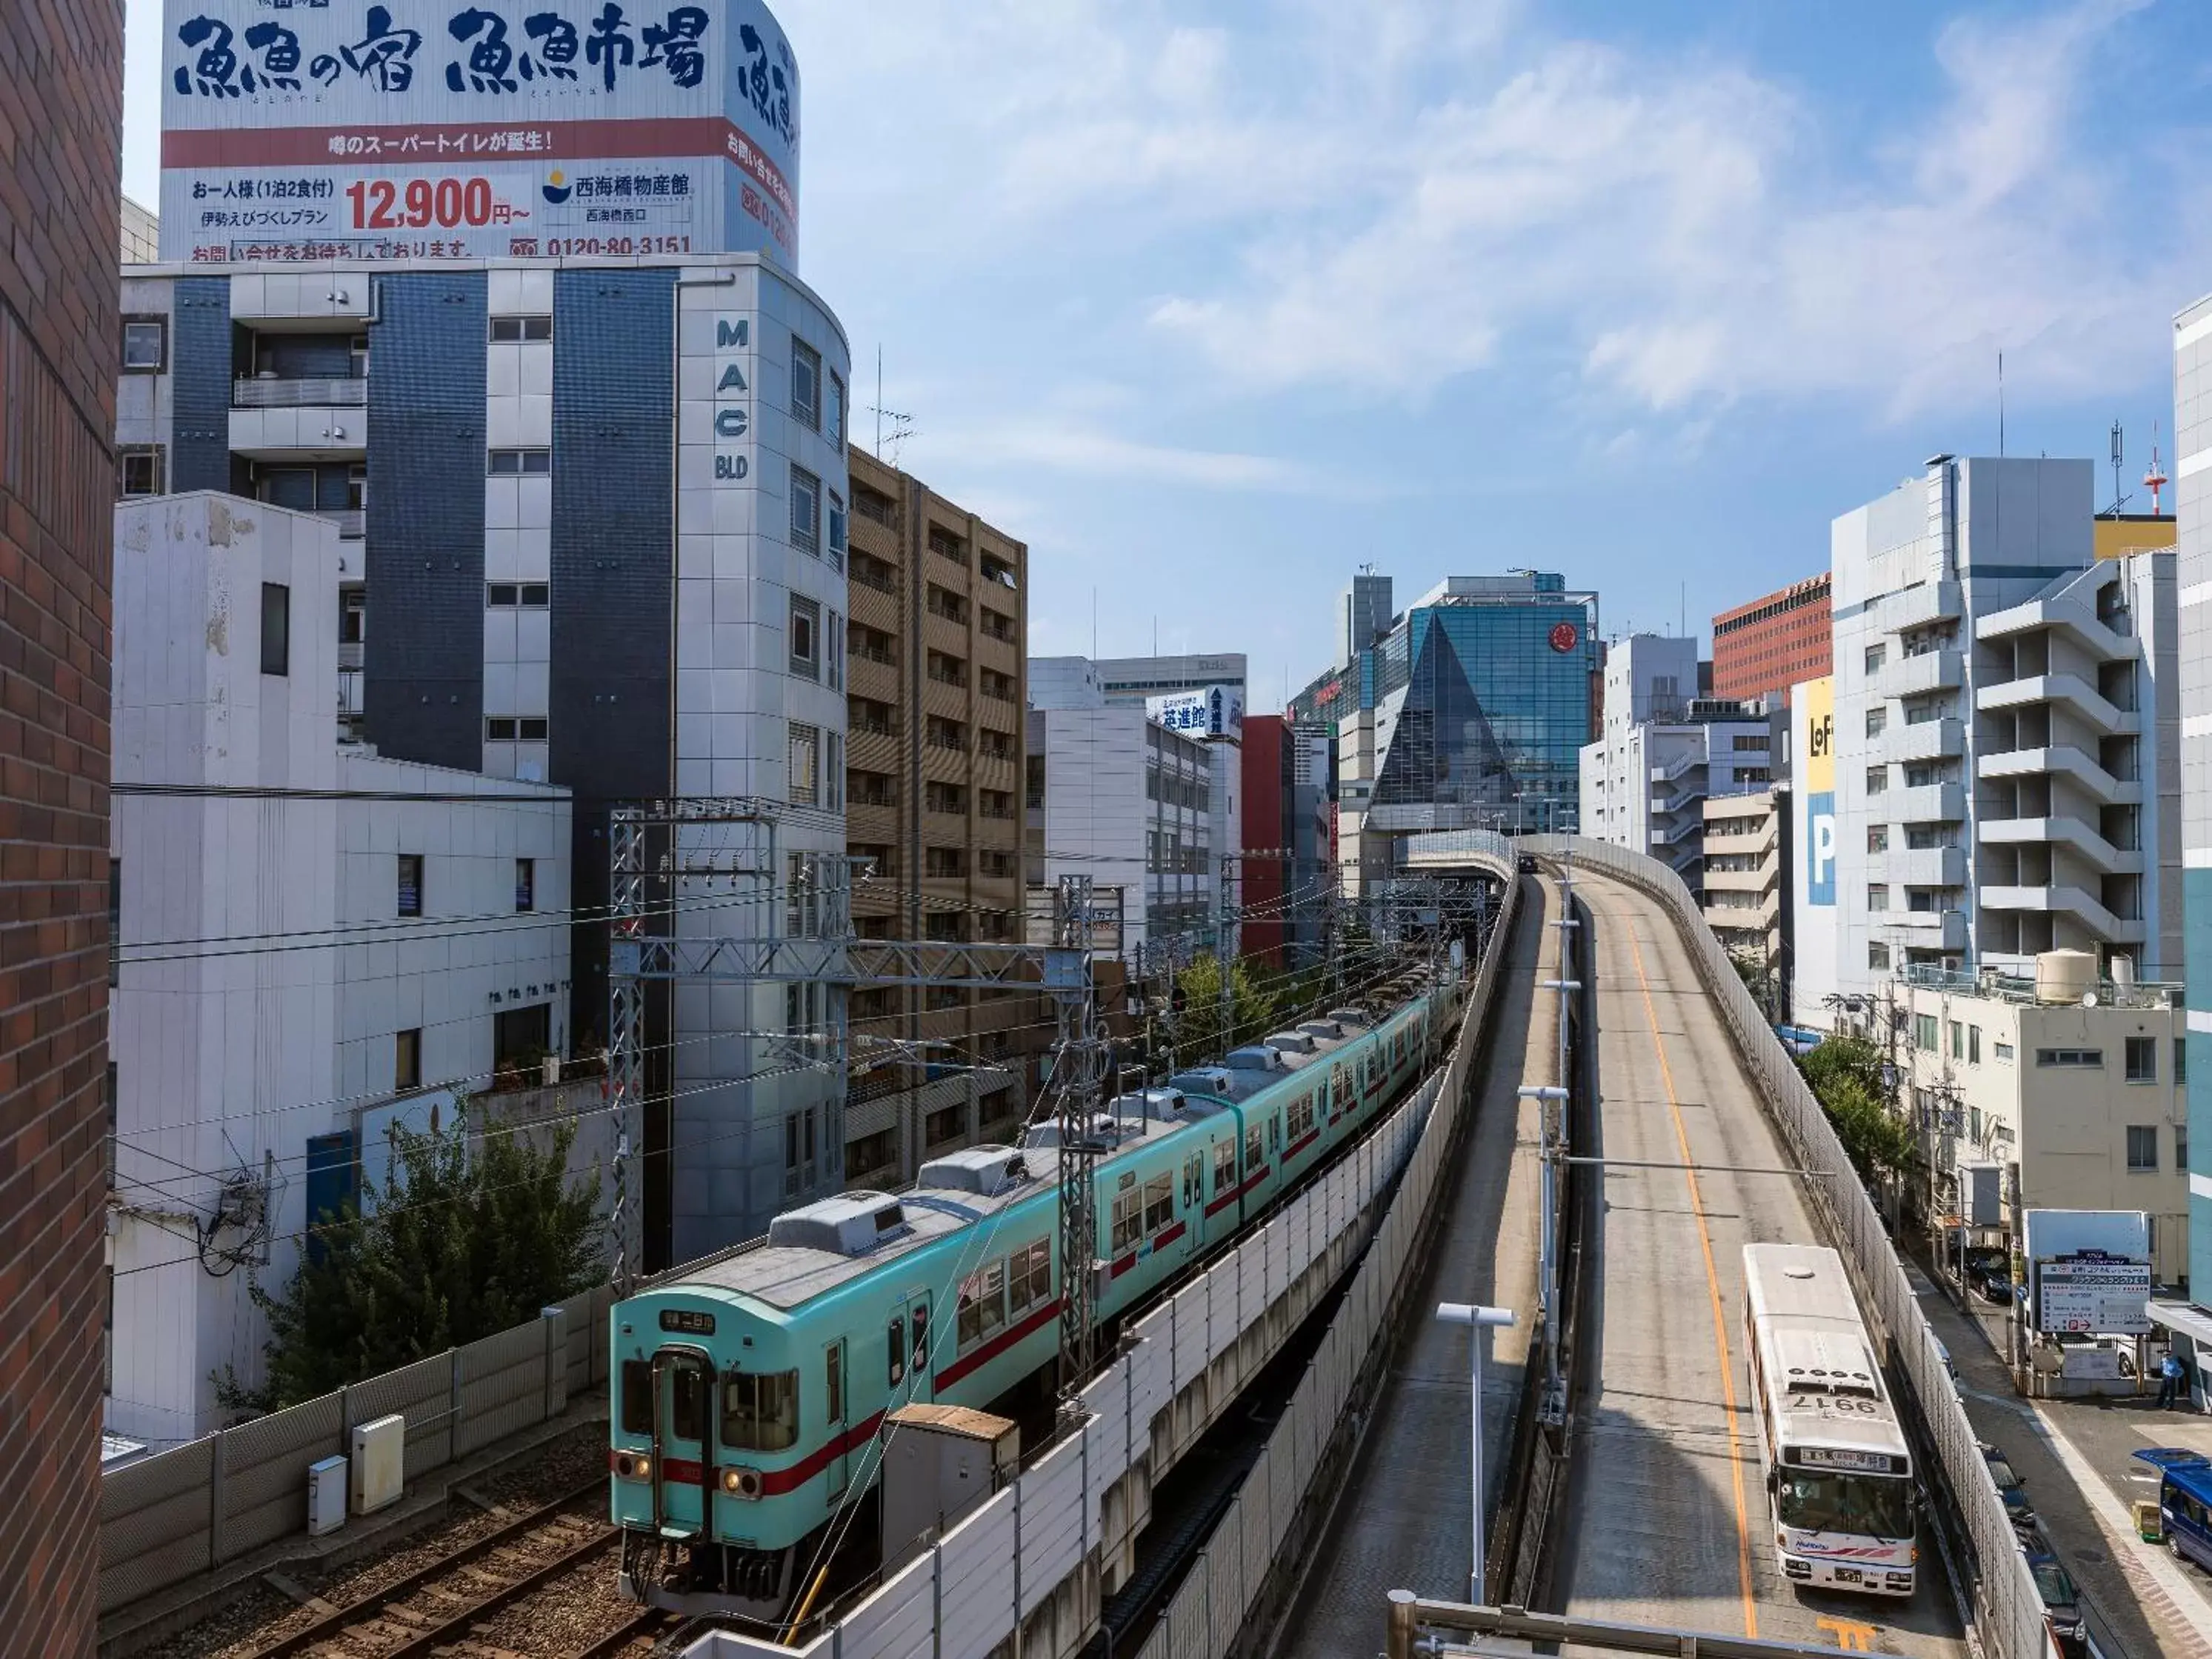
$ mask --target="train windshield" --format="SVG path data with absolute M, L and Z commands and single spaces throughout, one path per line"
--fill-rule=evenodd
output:
M 799 1374 L 795 1370 L 775 1373 L 728 1372 L 724 1378 L 720 1440 L 728 1448 L 755 1451 L 778 1451 L 791 1449 L 797 1442 L 799 1425 Z
M 1905 1479 L 1848 1474 L 1826 1474 L 1786 1468 L 1781 1472 L 1777 1498 L 1778 1518 L 1783 1525 L 1794 1528 L 1897 1540 L 1911 1538 L 1914 1533 L 1911 1482 Z

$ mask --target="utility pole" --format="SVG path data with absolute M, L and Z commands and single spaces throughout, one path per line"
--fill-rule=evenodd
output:
M 1060 1390 L 1063 1411 L 1072 1407 L 1079 1391 L 1088 1383 L 1095 1358 L 1094 1265 L 1097 1252 L 1093 1170 L 1099 1148 L 1093 1136 L 1105 1048 L 1097 1035 L 1091 961 L 1092 881 L 1088 876 L 1062 876 L 1056 895 L 1053 945 L 1045 952 L 1045 984 L 1054 1002 L 1057 1029 L 1055 1066 L 1063 1079 L 1057 1138 L 1061 1277 Z

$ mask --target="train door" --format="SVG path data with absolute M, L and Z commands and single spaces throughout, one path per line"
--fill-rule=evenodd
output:
M 909 1350 L 907 1353 L 907 1398 L 921 1406 L 935 1396 L 931 1389 L 929 1364 L 929 1291 L 910 1289 L 900 1303 L 900 1312 L 905 1315 Z
M 848 1423 L 846 1359 L 846 1344 L 842 1339 L 825 1346 L 823 1371 L 827 1443 L 831 1450 L 827 1469 L 830 1498 L 834 1503 L 842 1497 L 848 1485 L 848 1454 L 844 1443 Z
M 699 1535 L 704 1522 L 704 1494 L 715 1478 L 708 1443 L 714 1397 L 713 1362 L 702 1350 L 671 1344 L 659 1349 L 653 1359 L 654 1438 L 653 1472 L 655 1526 L 664 1536 L 687 1538 Z

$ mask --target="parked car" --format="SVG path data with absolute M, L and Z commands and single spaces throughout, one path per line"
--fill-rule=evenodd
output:
M 2008 1263 L 2001 1261 L 1970 1262 L 1967 1268 L 1967 1281 L 1971 1288 L 1989 1302 L 2000 1305 L 2008 1304 L 2012 1298 L 2012 1284 Z
M 1979 1443 L 1979 1449 L 1986 1468 L 2003 1504 L 2008 1518 L 2016 1528 L 2034 1522 L 2034 1514 L 2021 1481 L 2001 1451 L 1986 1443 Z
M 2046 1623 L 2062 1653 L 2073 1656 L 2086 1652 L 2086 1632 L 2081 1597 L 2075 1583 L 2057 1558 L 2046 1553 L 2030 1553 L 2027 1557 L 2028 1565 L 2045 1608 Z

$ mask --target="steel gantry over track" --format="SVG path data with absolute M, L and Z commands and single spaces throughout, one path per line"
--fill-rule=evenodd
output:
M 853 886 L 873 862 L 835 853 L 781 848 L 778 830 L 795 809 L 757 797 L 678 797 L 618 805 L 610 812 L 609 1087 L 617 1133 L 613 1213 L 617 1294 L 633 1290 L 643 1252 L 642 1209 L 631 1173 L 642 1140 L 647 988 L 657 983 L 823 985 L 827 989 L 821 1030 L 790 1034 L 785 1059 L 836 1073 L 826 1135 L 830 1175 L 842 1176 L 842 1110 L 850 1072 L 849 994 L 854 987 L 905 986 L 1042 993 L 1054 999 L 1058 1020 L 1053 1073 L 1060 1094 L 1062 1257 L 1069 1279 L 1097 1254 L 1090 1171 L 1105 1050 L 1096 1027 L 1092 962 L 1100 908 L 1089 877 L 1064 878 L 1058 887 L 1049 945 L 859 939 L 852 925 Z M 1063 1387 L 1088 1376 L 1091 1354 L 1091 1299 L 1073 1293 L 1063 1298 Z M 720 932 L 714 924 L 726 914 L 734 926 Z

